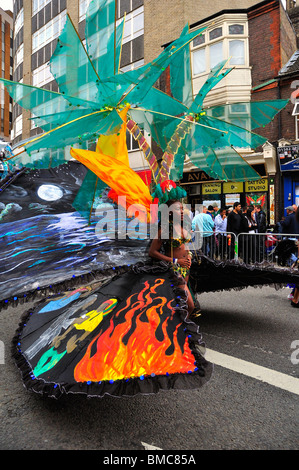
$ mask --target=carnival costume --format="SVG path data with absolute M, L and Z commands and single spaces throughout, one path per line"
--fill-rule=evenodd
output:
M 198 326 L 188 319 L 187 298 L 185 290 L 181 288 L 181 275 L 185 276 L 185 270 L 177 270 L 174 264 L 150 260 L 145 263 L 137 263 L 126 273 L 117 275 L 103 285 L 95 289 L 80 288 L 51 298 L 38 304 L 33 310 L 27 313 L 15 338 L 15 356 L 18 366 L 21 370 L 24 383 L 28 389 L 56 398 L 65 393 L 83 393 L 89 396 L 102 396 L 106 394 L 117 396 L 128 396 L 140 393 L 155 393 L 161 390 L 198 388 L 210 379 L 213 367 L 204 357 L 204 346 Z M 181 244 L 187 240 L 170 240 L 171 244 Z M 163 192 L 163 200 L 168 194 L 166 188 Z
M 57 397 L 65 393 L 82 393 L 91 396 L 113 395 L 118 396 L 157 392 L 161 389 L 185 389 L 199 387 L 211 377 L 212 365 L 203 357 L 203 343 L 197 327 L 188 317 L 186 292 L 181 289 L 181 277 L 188 274 L 171 263 L 149 261 L 136 263 L 138 241 L 131 242 L 133 263 L 120 253 L 126 244 L 119 240 L 111 242 L 103 235 L 96 246 L 102 257 L 98 260 L 93 251 L 90 257 L 88 241 L 94 240 L 91 227 L 96 201 L 106 209 L 116 202 L 126 210 L 129 218 L 134 216 L 134 207 L 142 205 L 138 220 L 149 223 L 155 216 L 150 209 L 155 200 L 162 204 L 169 199 L 181 199 L 183 191 L 169 180 L 181 180 L 186 153 L 194 165 L 215 179 L 230 181 L 254 180 L 261 178 L 234 148 L 247 147 L 254 149 L 265 143 L 267 139 L 251 130 L 265 125 L 287 104 L 287 99 L 245 103 L 245 108 L 250 110 L 246 121 L 241 110 L 241 122 L 250 122 L 250 131 L 229 121 L 225 106 L 204 108 L 205 97 L 232 69 L 223 60 L 213 68 L 197 95 L 193 95 L 189 44 L 207 28 L 190 31 L 187 23 L 179 37 L 173 41 L 151 62 L 137 69 L 121 72 L 120 64 L 124 20 L 116 19 L 115 1 L 93 0 L 88 7 L 85 24 L 86 49 L 68 14 L 49 64 L 59 92 L 52 91 L 0 78 L 14 102 L 32 113 L 35 124 L 45 132 L 20 145 L 8 160 L 34 170 L 51 170 L 51 190 L 62 199 L 73 193 L 55 186 L 55 171 L 65 164 L 66 154 L 85 166 L 84 181 L 72 183 L 80 188 L 72 203 L 77 215 L 52 212 L 53 206 L 51 196 L 46 203 L 34 202 L 35 218 L 28 217 L 28 226 L 3 229 L 1 236 L 6 242 L 3 272 L 1 299 L 2 307 L 19 302 L 42 291 L 50 296 L 24 315 L 14 340 L 14 355 L 27 388 L 46 395 Z M 151 195 L 149 186 L 130 167 L 126 142 L 127 130 L 134 137 L 150 171 L 155 188 Z M 10 188 L 13 201 L 0 201 L 1 218 L 5 220 L 13 213 L 15 217 L 22 212 L 20 189 L 9 180 L 2 181 L 0 197 Z M 216 283 L 206 279 L 208 270 L 202 271 L 206 258 L 200 265 L 196 262 L 191 266 L 190 279 L 197 292 Z M 153 87 L 160 76 L 169 67 L 171 96 Z M 160 163 L 147 143 L 144 130 L 149 133 L 163 154 Z M 85 284 L 85 277 L 95 272 L 93 279 L 102 282 L 106 274 L 105 285 Z M 225 276 L 224 283 L 243 284 L 238 271 L 236 276 Z M 78 214 L 88 220 L 77 238 Z M 10 277 L 14 281 L 14 294 L 5 292 Z M 95 151 L 83 149 L 87 141 L 95 143 Z M 102 193 L 108 189 L 109 193 L 103 204 Z M 267 279 L 263 270 L 261 284 L 274 278 Z

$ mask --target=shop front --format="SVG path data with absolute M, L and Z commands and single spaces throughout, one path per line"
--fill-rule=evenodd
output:
M 268 224 L 270 222 L 269 199 L 269 184 L 268 177 L 262 178 L 260 180 L 244 182 L 234 182 L 232 181 L 226 182 L 214 180 L 208 176 L 204 171 L 192 171 L 184 173 L 183 177 L 180 183 L 186 190 L 188 195 L 188 202 L 193 208 L 197 204 L 202 204 L 205 206 L 216 204 L 219 208 L 223 207 L 227 208 L 233 206 L 234 202 L 240 202 L 242 206 L 257 205 L 261 205 L 267 217 Z
M 268 189 L 269 185 L 268 182 L 268 178 L 261 178 L 260 180 L 254 181 L 245 182 L 245 205 L 249 206 L 252 205 L 261 205 L 263 211 L 265 212 L 268 224 L 270 223 L 271 215 L 268 209 L 269 205 L 269 196 Z
M 299 204 L 299 145 L 290 145 L 288 146 L 277 147 L 278 158 L 279 160 L 282 179 L 283 195 L 283 207 L 281 207 L 282 216 L 286 216 L 285 207 L 295 204 L 298 208 Z

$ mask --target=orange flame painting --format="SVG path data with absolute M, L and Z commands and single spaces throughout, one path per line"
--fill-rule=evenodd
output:
M 144 281 L 144 287 L 139 293 L 135 293 L 128 297 L 125 306 L 111 317 L 109 328 L 104 331 L 100 331 L 89 345 L 84 356 L 76 366 L 74 372 L 76 382 L 87 382 L 112 381 L 135 377 L 140 377 L 148 375 L 163 375 L 175 373 L 187 373 L 195 370 L 195 359 L 190 349 L 188 338 L 185 337 L 183 347 L 178 340 L 178 330 L 183 327 L 181 322 L 177 324 L 172 334 L 167 330 L 173 317 L 175 300 L 168 300 L 163 296 L 156 293 L 166 280 L 158 278 L 154 282 L 152 287 L 148 281 Z M 119 316 L 126 319 L 117 324 L 117 320 Z

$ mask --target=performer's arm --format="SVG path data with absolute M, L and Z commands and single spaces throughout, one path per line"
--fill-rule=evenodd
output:
M 174 259 L 161 253 L 159 250 L 161 249 L 162 243 L 161 239 L 157 238 L 155 238 L 152 242 L 149 251 L 149 256 L 158 260 L 163 261 L 174 263 L 176 263 L 183 267 L 189 268 L 191 264 L 191 261 L 189 257 L 184 258 Z
M 162 242 L 161 239 L 157 238 L 152 241 L 149 251 L 149 256 L 151 257 L 162 261 L 171 262 L 174 260 L 168 256 L 166 256 L 160 252 L 161 246 L 162 246 Z

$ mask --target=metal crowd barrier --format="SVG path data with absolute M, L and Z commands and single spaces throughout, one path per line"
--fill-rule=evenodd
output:
M 234 259 L 247 264 L 253 264 L 266 262 L 278 266 L 290 266 L 298 259 L 298 248 L 296 243 L 299 238 L 299 234 L 287 234 L 267 232 L 265 233 L 240 233 L 237 237 L 234 233 L 226 232 L 213 232 L 197 231 L 193 233 L 193 242 L 189 245 L 189 249 L 196 250 L 213 259 L 220 260 Z
M 287 234 L 267 232 L 268 233 L 242 233 L 237 236 L 236 242 L 238 247 L 237 252 L 237 259 L 240 259 L 247 264 L 251 264 L 267 262 L 279 266 L 290 266 L 298 259 L 298 248 L 296 243 L 299 238 L 299 234 Z
M 209 231 L 194 231 L 193 243 L 189 245 L 189 249 L 194 250 L 198 250 L 207 256 L 213 259 L 225 260 L 228 259 L 234 259 L 238 256 L 237 251 L 236 234 L 229 232 L 217 232 L 217 233 Z

